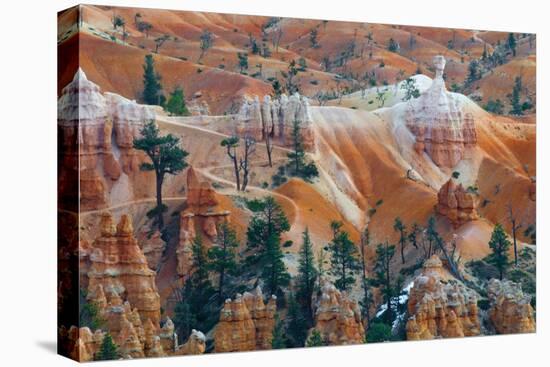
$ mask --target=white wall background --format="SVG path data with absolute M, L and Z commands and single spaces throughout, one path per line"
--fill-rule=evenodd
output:
M 64 366 L 74 363 L 55 354 L 56 322 L 56 12 L 77 3 L 63 0 L 10 0 L 2 3 L 0 71 L 0 104 L 2 111 L 0 122 L 0 273 L 0 366 Z M 413 342 L 281 351 L 230 354 L 105 363 L 114 366 L 201 366 L 206 367 L 285 366 L 395 366 L 399 364 L 426 366 L 535 366 L 547 364 L 549 332 L 548 315 L 549 262 L 547 218 L 539 212 L 544 208 L 550 209 L 547 192 L 549 164 L 544 160 L 550 155 L 550 145 L 540 144 L 550 137 L 547 105 L 549 78 L 548 42 L 550 29 L 546 2 L 533 0 L 495 1 L 467 0 L 428 1 L 394 0 L 386 1 L 320 0 L 314 1 L 300 0 L 140 0 L 126 1 L 109 0 L 109 5 L 119 5 L 235 13 L 449 27 L 472 28 L 537 33 L 538 69 L 538 156 L 541 163 L 538 167 L 538 293 L 538 335 L 486 337 L 424 342 Z

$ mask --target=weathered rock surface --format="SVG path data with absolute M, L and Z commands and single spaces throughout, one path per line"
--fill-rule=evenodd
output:
M 361 318 L 361 314 L 357 302 L 353 300 L 344 292 L 339 291 L 332 283 L 325 281 L 322 288 L 322 292 L 315 311 L 315 322 L 314 329 L 320 333 L 324 341 L 329 345 L 338 345 L 359 344 L 364 343 L 365 338 L 364 327 Z
M 121 297 L 137 309 L 142 321 L 149 319 L 157 326 L 160 321 L 160 297 L 157 291 L 155 280 L 156 273 L 149 268 L 145 257 L 133 235 L 132 221 L 128 215 L 123 214 L 116 228 L 111 214 L 106 213 L 101 216 L 100 235 L 92 245 L 93 249 L 89 257 L 90 265 L 87 275 L 89 280 L 88 285 L 90 293 L 94 292 L 101 286 L 107 297 Z
M 456 229 L 457 228 L 467 222 L 478 219 L 479 215 L 477 211 L 478 203 L 478 196 L 474 193 L 467 190 L 460 184 L 457 185 L 453 178 L 450 178 L 440 189 L 438 193 L 438 202 L 436 206 L 436 212 L 448 218 Z
M 222 223 L 229 221 L 230 212 L 219 208 L 219 201 L 216 193 L 211 184 L 207 181 L 200 181 L 193 167 L 189 167 L 187 174 L 187 207 L 184 211 L 180 212 L 180 222 L 179 243 L 176 250 L 177 262 L 177 272 L 179 276 L 184 276 L 188 275 L 191 268 L 192 243 L 198 232 L 203 235 L 210 241 L 216 240 L 217 232 L 217 226 Z
M 148 265 L 151 270 L 157 271 L 164 251 L 167 244 L 162 240 L 160 231 L 156 230 L 153 231 L 149 228 L 145 227 L 140 230 L 137 236 L 138 242 L 147 260 Z
M 191 355 L 204 354 L 206 347 L 206 339 L 205 335 L 201 332 L 193 329 L 186 343 L 178 347 L 174 354 L 175 355 Z
M 139 162 L 143 160 L 142 153 L 133 149 L 133 140 L 138 134 L 144 123 L 155 118 L 154 110 L 147 106 L 143 106 L 115 94 L 108 93 L 102 94 L 99 87 L 87 79 L 85 74 L 80 68 L 72 80 L 63 90 L 58 102 L 58 126 L 62 169 L 61 174 L 67 176 L 59 178 L 61 201 L 72 199 L 63 196 L 72 192 L 69 181 L 77 171 L 80 175 L 80 209 L 85 210 L 103 208 L 110 202 L 109 191 L 119 192 L 124 190 L 132 195 L 135 190 L 131 182 L 134 176 L 140 177 L 147 174 L 139 171 Z M 144 190 L 141 184 L 137 191 Z
M 235 133 L 239 136 L 250 136 L 257 141 L 265 140 L 266 136 L 270 136 L 274 142 L 287 146 L 293 143 L 291 137 L 294 121 L 296 120 L 300 122 L 300 128 L 305 149 L 312 150 L 314 146 L 314 139 L 311 113 L 308 99 L 296 93 L 288 97 L 283 94 L 280 99 L 272 100 L 269 95 L 264 96 L 262 102 L 258 96 L 251 98 L 245 97 L 237 116 L 237 124 Z
M 407 340 L 413 340 L 473 336 L 480 335 L 480 324 L 478 313 L 476 293 L 457 281 L 453 280 L 445 280 L 441 259 L 435 255 L 424 263 L 422 273 L 415 278 L 413 287 L 411 288 L 407 307 L 409 316 L 406 326 Z
M 536 325 L 534 317 L 534 311 L 530 303 L 531 297 L 523 293 L 520 284 L 508 280 L 500 281 L 496 279 L 491 279 L 488 285 L 488 295 L 490 303 L 489 317 L 497 333 L 501 334 L 518 333 L 531 333 L 536 331 Z
M 406 125 L 416 138 L 415 149 L 418 153 L 426 152 L 437 166 L 441 167 L 452 168 L 467 155 L 467 150 L 475 146 L 478 141 L 472 114 L 464 113 L 455 95 L 446 91 L 445 83 L 443 76 L 445 61 L 444 56 L 434 56 L 435 77 L 429 89 L 418 98 L 410 101 L 406 115 Z
M 100 330 L 98 330 L 94 333 L 87 327 L 78 328 L 74 326 L 68 331 L 68 340 L 73 345 L 70 357 L 81 362 L 93 361 L 95 355 L 99 349 L 105 334 Z
M 260 288 L 257 288 L 253 293 L 237 294 L 234 300 L 227 299 L 220 314 L 220 320 L 215 329 L 214 336 L 214 352 L 220 352 L 250 351 L 252 350 L 271 349 L 272 333 L 275 322 L 276 304 L 276 299 L 273 295 L 266 305 Z

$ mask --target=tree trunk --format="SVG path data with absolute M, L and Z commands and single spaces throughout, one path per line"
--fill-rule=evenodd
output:
M 512 231 L 513 237 L 514 255 L 514 259 L 515 267 L 519 266 L 518 265 L 518 259 L 517 246 L 516 231 L 517 229 L 514 221 L 513 223 L 512 221 Z
M 163 178 L 161 174 L 157 174 L 156 183 L 156 196 L 157 214 L 157 218 L 159 231 L 163 230 L 164 224 L 163 220 L 162 201 L 162 188 Z
M 400 242 L 401 242 L 401 248 L 400 250 L 401 254 L 402 264 L 405 264 L 404 252 L 404 248 L 405 242 L 403 238 L 402 238 Z
M 271 138 L 271 134 L 269 131 L 267 135 L 266 133 L 266 148 L 268 159 L 269 166 L 272 167 L 272 151 Z
M 233 159 L 234 168 L 236 180 L 236 185 L 237 191 L 240 191 L 240 177 L 238 165 L 236 154 L 234 154 L 232 159 Z

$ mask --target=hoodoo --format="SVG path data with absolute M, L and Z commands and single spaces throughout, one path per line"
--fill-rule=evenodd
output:
M 452 168 L 466 156 L 467 150 L 475 146 L 477 142 L 477 137 L 472 114 L 464 113 L 461 103 L 454 94 L 447 92 L 443 75 L 446 61 L 442 55 L 434 56 L 433 63 L 436 74 L 431 86 L 418 99 L 410 101 L 406 113 L 406 125 L 416 138 L 415 149 L 417 153 L 426 152 L 437 166 L 441 167 Z

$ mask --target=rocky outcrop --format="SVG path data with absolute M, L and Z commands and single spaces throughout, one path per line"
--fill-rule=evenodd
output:
M 132 181 L 147 174 L 139 170 L 139 163 L 144 160 L 142 153 L 133 149 L 133 139 L 137 136 L 144 123 L 155 118 L 155 111 L 147 106 L 143 106 L 115 94 L 108 93 L 102 94 L 100 88 L 88 79 L 83 71 L 79 69 L 72 80 L 63 90 L 58 102 L 58 125 L 60 165 L 64 168 L 60 170 L 59 185 L 60 199 L 63 201 L 73 199 L 65 196 L 73 192 L 70 180 L 78 172 L 80 179 L 79 195 L 80 203 L 80 210 L 98 209 L 107 206 L 110 201 L 110 192 L 126 192 L 133 196 L 134 187 Z M 147 185 L 139 185 L 138 191 L 143 191 Z
M 409 316 L 406 326 L 407 340 L 413 340 L 473 336 L 480 335 L 480 324 L 477 305 L 477 294 L 456 280 L 446 280 L 445 273 L 441 260 L 435 254 L 424 263 L 422 273 L 414 279 L 414 284 L 410 291 L 407 308 Z
M 453 178 L 450 178 L 440 189 L 438 193 L 438 202 L 436 205 L 436 212 L 448 218 L 454 227 L 456 228 L 467 222 L 478 219 L 479 215 L 477 211 L 478 203 L 478 197 L 476 193 L 466 190 L 461 184 L 457 184 Z
M 259 286 L 253 293 L 237 294 L 234 300 L 227 299 L 220 313 L 220 320 L 215 329 L 214 334 L 214 352 L 223 352 L 248 351 L 254 350 L 271 349 L 272 334 L 275 323 L 276 303 L 276 297 L 272 296 L 266 305 L 264 302 L 263 296 Z
M 357 302 L 353 300 L 344 292 L 339 291 L 332 283 L 325 281 L 321 290 L 321 295 L 316 308 L 314 330 L 318 330 L 326 344 L 331 345 L 338 345 L 359 344 L 364 343 L 365 339 L 364 326 L 361 319 L 361 314 Z
M 98 351 L 105 335 L 100 329 L 93 333 L 88 327 L 83 327 L 79 328 L 72 326 L 68 333 L 68 338 L 69 342 L 72 346 L 72 352 L 70 353 L 70 357 L 78 361 L 83 362 L 93 361 L 95 355 Z
M 420 97 L 409 102 L 406 113 L 406 125 L 416 138 L 414 147 L 417 153 L 426 152 L 437 166 L 441 167 L 452 168 L 460 161 L 467 156 L 468 150 L 474 147 L 478 141 L 473 116 L 469 113 L 464 113 L 456 96 L 446 91 L 445 83 L 443 76 L 445 61 L 444 56 L 435 56 L 433 61 L 436 74 L 431 86 L 426 92 L 422 93 Z
M 206 339 L 205 335 L 201 332 L 193 329 L 186 343 L 178 347 L 174 354 L 175 355 L 191 355 L 204 354 L 206 347 Z
M 269 95 L 264 96 L 262 102 L 258 96 L 254 96 L 253 98 L 245 97 L 237 116 L 237 122 L 235 134 L 242 137 L 249 136 L 253 138 L 257 141 L 265 140 L 266 136 L 270 136 L 275 142 L 285 146 L 289 146 L 293 143 L 291 137 L 294 121 L 300 122 L 300 131 L 302 136 L 305 149 L 311 151 L 314 147 L 314 139 L 311 113 L 308 99 L 296 93 L 288 97 L 284 94 L 278 99 L 272 100 Z
M 200 181 L 193 167 L 189 167 L 187 174 L 187 207 L 184 211 L 180 212 L 180 222 L 179 243 L 176 250 L 177 262 L 177 275 L 184 276 L 188 275 L 191 268 L 192 243 L 197 233 L 204 234 L 207 240 L 211 241 L 215 240 L 217 233 L 217 228 L 219 224 L 229 221 L 230 212 L 219 208 L 219 201 L 216 193 L 211 184 L 207 181 Z
M 138 232 L 137 239 L 140 246 L 147 260 L 148 265 L 151 270 L 157 271 L 164 251 L 166 247 L 166 243 L 162 240 L 160 231 L 151 229 L 147 227 L 144 227 Z
M 489 318 L 497 333 L 501 334 L 520 333 L 531 333 L 536 331 L 536 325 L 534 317 L 534 311 L 530 303 L 531 297 L 523 293 L 520 284 L 508 280 L 500 281 L 496 279 L 491 279 L 488 285 L 488 296 L 490 303 Z
M 122 215 L 119 222 L 116 226 L 110 213 L 104 213 L 101 218 L 99 237 L 94 241 L 89 259 L 90 263 L 89 270 L 87 274 L 89 294 L 94 294 L 100 285 L 105 294 L 112 299 L 121 298 L 128 301 L 138 312 L 142 321 L 149 319 L 157 326 L 160 321 L 160 297 L 157 291 L 155 280 L 156 273 L 149 268 L 145 257 L 133 235 L 133 228 L 131 218 L 127 215 Z

